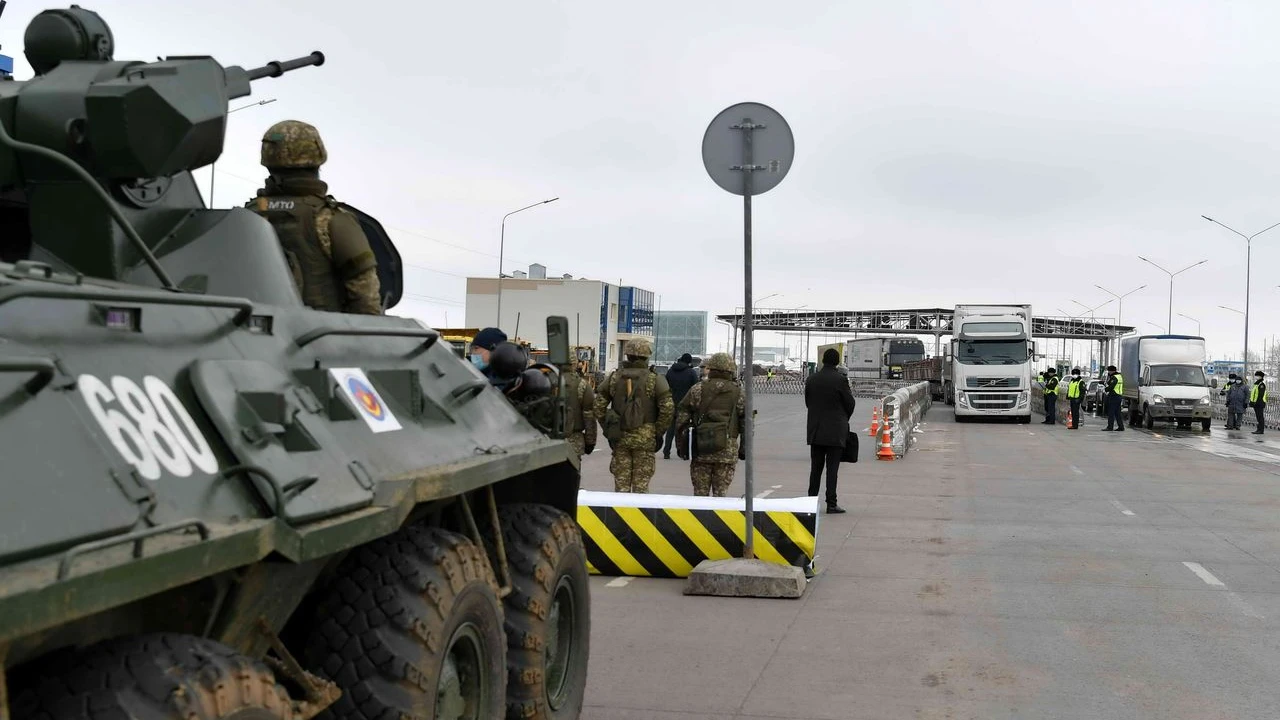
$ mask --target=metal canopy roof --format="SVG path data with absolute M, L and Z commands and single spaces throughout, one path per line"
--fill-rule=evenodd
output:
M 756 330 L 791 332 L 858 333 L 951 335 L 953 309 L 933 308 L 927 309 L 865 310 L 839 311 L 768 309 L 760 308 L 753 311 L 753 323 Z M 1135 327 L 1112 324 L 1109 318 L 1073 318 L 1058 316 L 1032 318 L 1032 333 L 1034 338 L 1057 338 L 1081 340 L 1107 340 L 1133 332 Z M 716 315 L 717 320 L 742 328 L 743 314 Z

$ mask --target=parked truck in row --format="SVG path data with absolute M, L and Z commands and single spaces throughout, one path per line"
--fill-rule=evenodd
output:
M 1120 369 L 1124 383 L 1123 397 L 1129 411 L 1129 422 L 1134 425 L 1144 424 L 1150 430 L 1156 422 L 1175 423 L 1179 428 L 1186 429 L 1199 422 L 1202 430 L 1209 431 L 1213 415 L 1209 384 L 1204 371 L 1206 348 L 1203 337 L 1178 335 L 1149 335 L 1121 339 Z
M 944 357 L 939 356 L 916 361 L 905 363 L 903 367 L 903 379 L 915 382 L 928 382 L 930 386 L 930 392 L 933 400 L 944 400 L 943 379 Z
M 955 404 L 956 422 L 964 422 L 975 417 L 1014 417 L 1021 423 L 1029 423 L 1031 416 L 1030 396 L 1034 345 L 1031 337 L 1032 317 L 1030 304 L 1015 305 L 957 305 L 954 310 L 952 329 L 953 334 L 946 362 L 950 368 L 949 378 L 943 377 L 943 391 L 949 404 Z
M 917 338 L 870 337 L 846 340 L 843 355 L 843 363 L 850 377 L 877 379 L 902 379 L 905 364 L 923 359 L 925 355 L 923 343 Z

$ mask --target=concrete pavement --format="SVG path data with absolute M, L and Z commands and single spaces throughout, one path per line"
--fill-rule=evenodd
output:
M 1280 447 L 1216 428 L 1207 440 L 1195 431 L 1102 433 L 1097 418 L 1078 431 L 1033 424 L 955 424 L 947 407 L 935 404 L 910 455 L 891 463 L 875 462 L 871 439 L 863 434 L 862 461 L 841 468 L 840 501 L 849 514 L 820 517 L 817 577 L 799 601 L 683 597 L 681 580 L 592 578 L 592 655 L 584 720 L 624 718 L 777 718 L 851 720 L 882 718 L 1272 718 L 1280 703 Z M 805 494 L 808 464 L 801 397 L 758 395 L 760 413 L 756 494 L 787 497 Z M 687 462 L 657 460 L 653 492 L 690 493 Z M 606 445 L 584 461 L 584 487 L 611 491 Z M 867 427 L 870 404 L 859 399 L 854 429 Z M 730 493 L 742 494 L 742 465 Z

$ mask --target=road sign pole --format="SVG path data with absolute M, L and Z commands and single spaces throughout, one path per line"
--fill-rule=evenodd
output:
M 742 123 L 733 127 L 741 131 L 743 139 L 743 160 L 741 169 L 743 173 L 744 231 L 744 341 L 743 359 L 745 399 L 744 404 L 745 418 L 742 441 L 745 446 L 745 541 L 743 558 L 754 559 L 754 519 L 753 406 L 753 387 L 754 383 L 753 360 L 752 250 L 752 213 L 753 163 L 753 132 L 756 127 L 749 118 L 744 118 Z

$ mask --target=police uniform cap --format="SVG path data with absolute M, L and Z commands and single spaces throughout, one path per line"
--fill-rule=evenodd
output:
M 507 341 L 508 337 L 502 330 L 494 327 L 487 327 L 478 332 L 472 342 L 472 346 L 491 351 L 500 343 Z

